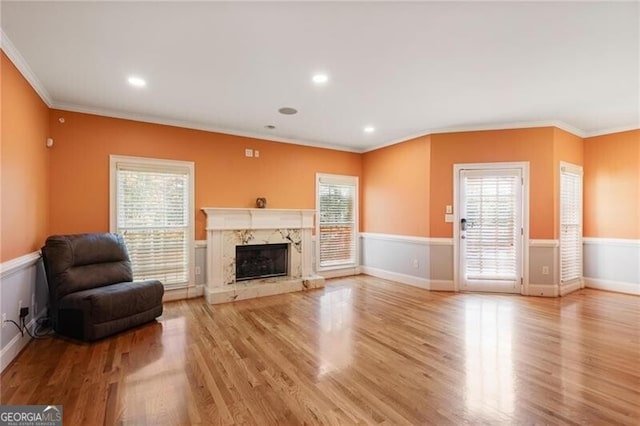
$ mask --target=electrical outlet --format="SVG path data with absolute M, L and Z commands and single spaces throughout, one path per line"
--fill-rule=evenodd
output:
M 7 318 L 6 313 L 3 313 L 2 316 L 2 328 L 4 328 L 5 327 Z
M 548 275 L 549 273 L 549 267 L 547 266 L 543 266 L 542 269 L 542 274 L 544 275 Z
M 419 266 L 419 261 L 417 259 L 413 259 L 412 265 L 414 266 L 412 267 L 417 269 Z
M 200 275 L 201 273 L 201 268 L 198 266 L 196 266 L 195 269 L 195 273 L 196 275 Z

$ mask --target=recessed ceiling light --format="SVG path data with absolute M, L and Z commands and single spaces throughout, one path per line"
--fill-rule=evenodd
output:
M 134 76 L 130 76 L 128 79 L 128 83 L 133 86 L 136 87 L 145 87 L 146 85 L 146 81 L 143 79 L 139 77 Z
M 363 130 L 366 133 L 373 133 L 375 131 L 375 127 L 371 126 L 365 126 Z
M 298 112 L 295 108 L 287 107 L 283 107 L 278 110 L 281 114 L 288 115 L 293 115 L 297 113 Z
M 267 129 L 272 130 L 276 128 L 276 126 L 272 125 L 265 125 L 264 127 Z
M 316 74 L 312 77 L 312 81 L 317 84 L 323 84 L 328 82 L 329 78 L 327 74 L 319 73 L 317 74 Z

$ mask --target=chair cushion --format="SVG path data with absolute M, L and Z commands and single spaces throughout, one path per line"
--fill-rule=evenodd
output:
M 73 292 L 129 281 L 133 279 L 128 253 L 122 236 L 109 233 L 98 233 L 94 234 L 56 235 L 48 238 L 42 250 L 49 280 L 50 294 L 53 300 L 57 300 Z
M 164 291 L 163 285 L 158 280 L 148 280 L 135 282 L 126 282 L 75 292 L 67 295 L 60 299 L 59 310 L 75 310 L 82 311 L 92 324 L 96 324 L 137 314 L 151 309 L 162 304 L 162 298 Z

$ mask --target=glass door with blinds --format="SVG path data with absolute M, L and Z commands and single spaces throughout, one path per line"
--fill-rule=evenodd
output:
M 458 189 L 459 199 L 458 206 L 459 210 L 458 255 L 458 277 L 461 291 L 483 291 L 520 293 L 523 274 L 523 172 L 521 168 L 506 169 L 459 169 Z
M 560 284 L 564 285 L 581 280 L 583 267 L 582 260 L 582 218 L 583 214 L 582 207 L 582 167 L 566 163 L 561 163 L 560 170 Z

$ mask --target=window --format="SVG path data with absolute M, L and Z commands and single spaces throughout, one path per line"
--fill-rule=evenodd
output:
M 582 278 L 582 167 L 566 163 L 561 163 L 560 174 L 560 282 L 565 283 Z
M 358 190 L 358 177 L 333 175 L 317 174 L 317 205 L 318 217 L 316 223 L 317 253 L 318 270 L 343 267 L 353 266 L 357 264 Z
M 186 287 L 191 281 L 191 267 L 193 256 L 193 162 L 188 162 L 130 157 L 111 156 L 111 231 L 123 235 L 131 260 L 134 280 L 158 279 L 168 288 Z

